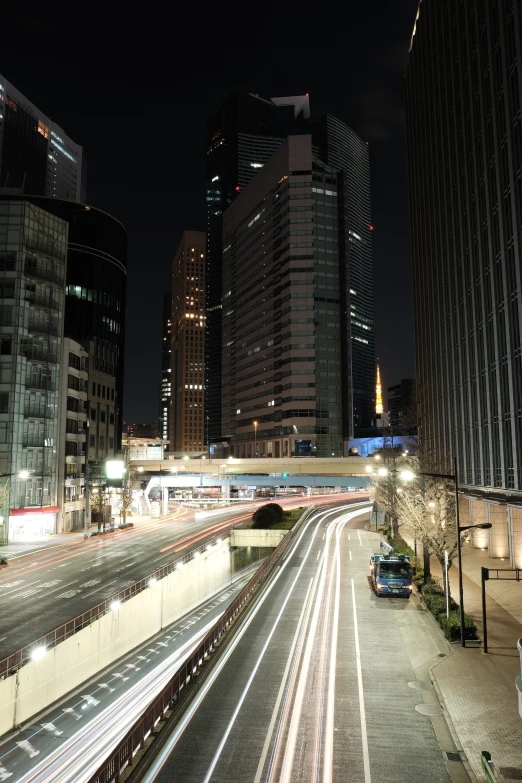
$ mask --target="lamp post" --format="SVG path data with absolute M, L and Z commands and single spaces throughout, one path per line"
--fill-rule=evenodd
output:
M 254 422 L 253 420 L 255 438 L 254 439 L 255 443 L 254 452 L 254 457 L 257 457 L 257 429 L 258 423 L 256 419 Z
M 461 541 L 460 534 L 466 530 L 477 529 L 490 529 L 493 524 L 487 523 L 472 525 L 460 526 L 459 509 L 459 493 L 457 458 L 454 457 L 454 474 L 442 474 L 425 472 L 421 472 L 420 475 L 437 478 L 441 478 L 453 481 L 456 509 L 457 554 L 458 560 L 459 582 L 459 606 L 461 646 L 466 648 L 465 637 L 465 618 L 463 598 L 462 559 Z

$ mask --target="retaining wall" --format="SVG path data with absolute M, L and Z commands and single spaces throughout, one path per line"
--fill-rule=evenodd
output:
M 22 724 L 143 643 L 222 589 L 233 576 L 228 538 L 185 564 L 183 568 L 173 572 L 150 587 L 48 651 L 41 660 L 29 662 L 12 675 L 0 681 L 0 736 Z

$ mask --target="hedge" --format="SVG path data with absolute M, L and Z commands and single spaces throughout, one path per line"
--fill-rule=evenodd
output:
M 430 582 L 421 588 L 422 597 L 426 605 L 437 621 L 444 632 L 446 637 L 450 641 L 457 641 L 460 637 L 460 614 L 458 605 L 450 596 L 449 617 L 446 616 L 446 599 L 444 593 L 435 582 Z M 473 617 L 467 614 L 464 615 L 465 631 L 465 639 L 477 640 L 477 628 Z

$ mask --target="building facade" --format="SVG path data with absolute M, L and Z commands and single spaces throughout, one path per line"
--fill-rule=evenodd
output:
M 345 247 L 347 210 L 343 193 L 345 170 L 328 164 L 315 153 L 312 135 L 289 136 L 224 214 L 223 238 L 222 430 L 230 443 L 230 453 L 237 457 L 314 455 L 318 457 L 342 456 L 353 425 L 353 400 L 352 343 L 360 340 L 373 351 L 372 326 L 357 316 L 354 324 L 359 292 L 352 288 L 349 255 Z M 367 397 L 374 405 L 373 368 Z M 370 242 L 369 226 L 364 234 L 357 234 L 360 242 Z
M 487 3 L 482 0 L 448 3 L 423 0 L 418 9 L 406 80 L 406 94 L 418 396 L 424 442 L 441 461 L 457 457 L 460 484 L 477 498 L 492 499 L 482 517 L 490 516 L 494 529 L 474 533 L 474 538 L 489 536 L 490 553 L 509 553 L 515 565 L 522 565 L 522 520 L 519 505 L 522 500 L 522 231 L 522 8 L 511 0 Z M 483 500 L 476 499 L 471 505 L 478 508 Z
M 388 404 L 389 422 L 392 427 L 399 427 L 406 426 L 410 428 L 415 427 L 417 423 L 415 413 L 415 381 L 412 379 L 402 379 L 400 383 L 388 388 Z
M 47 117 L 0 74 L 0 187 L 16 190 L 28 195 L 37 195 L 73 201 L 85 201 L 85 185 L 82 148 L 66 135 L 62 129 Z
M 89 455 L 97 454 L 96 459 L 102 459 L 121 449 L 125 326 L 127 234 L 119 220 L 96 208 L 59 199 L 28 197 L 26 200 L 66 221 L 68 225 L 68 246 L 64 333 L 85 347 L 89 354 L 89 371 L 93 376 L 89 388 L 89 400 L 91 412 L 100 406 L 109 416 L 114 415 L 114 426 L 105 421 L 98 434 L 90 431 L 89 442 L 95 436 L 95 447 L 89 445 Z
M 200 452 L 205 446 L 206 424 L 204 410 L 205 307 L 205 232 L 185 231 L 173 259 L 172 274 L 171 388 L 170 451 Z
M 118 406 L 118 393 L 113 365 L 99 356 L 99 345 L 91 340 L 85 340 L 82 344 L 88 354 L 89 370 L 87 392 L 88 432 L 87 454 L 89 462 L 98 462 L 114 456 L 121 448 L 121 430 L 118 424 L 119 411 Z
M 68 223 L 28 202 L 17 200 L 0 200 L 0 468 L 3 510 L 0 537 L 3 541 L 37 536 L 55 531 L 57 510 L 60 375 L 65 305 L 65 288 L 68 230 Z
M 241 191 L 252 179 L 276 150 L 289 133 L 305 127 L 304 119 L 310 115 L 307 95 L 292 99 L 263 99 L 256 95 L 235 93 L 229 96 L 209 119 L 207 125 L 206 190 L 207 222 L 206 277 L 206 312 L 207 318 L 205 363 L 206 413 L 208 417 L 210 441 L 218 440 L 221 436 L 221 353 L 222 331 L 222 254 L 223 242 L 222 225 L 223 213 Z M 275 101 L 283 101 L 282 106 Z
M 164 440 L 168 440 L 170 431 L 171 397 L 171 352 L 172 348 L 171 344 L 172 340 L 172 295 L 170 292 L 163 295 L 162 336 L 162 359 L 160 397 L 159 434 Z
M 87 401 L 88 379 L 88 353 L 81 345 L 70 338 L 64 337 L 62 351 L 59 410 L 58 467 L 58 489 L 57 494 L 60 510 L 57 516 L 56 532 L 67 532 L 82 529 L 85 523 L 85 479 L 86 441 L 88 434 Z

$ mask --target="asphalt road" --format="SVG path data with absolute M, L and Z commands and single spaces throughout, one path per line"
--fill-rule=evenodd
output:
M 37 551 L 10 561 L 8 567 L 0 570 L 0 660 L 69 620 L 107 599 L 131 584 L 149 575 L 156 569 L 201 544 L 206 537 L 219 535 L 220 530 L 249 518 L 254 508 L 266 501 L 254 504 L 244 505 L 222 512 L 211 512 L 204 519 L 195 519 L 194 511 L 181 509 L 168 518 L 141 521 L 132 529 Z M 306 498 L 278 501 L 287 508 L 306 504 Z M 314 503 L 332 501 L 331 495 L 313 499 Z
M 412 600 L 375 597 L 369 582 L 369 557 L 378 541 L 377 535 L 360 529 L 368 517 L 339 509 L 319 512 L 308 522 L 268 586 L 216 664 L 216 672 L 203 683 L 186 716 L 189 724 L 175 730 L 144 779 L 147 783 L 243 783 L 342 783 L 389 783 L 394 780 L 415 783 L 448 783 L 450 779 L 430 718 L 415 709 L 424 698 L 414 686 L 413 652 L 417 632 L 422 635 L 424 619 Z
M 80 783 L 89 780 L 99 767 L 100 759 L 105 757 L 121 739 L 172 675 L 181 661 L 190 654 L 205 633 L 251 577 L 253 569 L 249 568 L 245 574 L 241 575 L 210 600 L 202 604 L 163 633 L 112 666 L 92 681 L 81 686 L 77 691 L 37 720 L 25 726 L 19 731 L 2 739 L 0 746 L 0 781 L 7 780 L 13 783 Z

